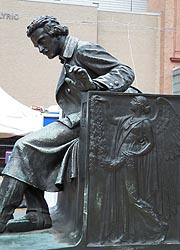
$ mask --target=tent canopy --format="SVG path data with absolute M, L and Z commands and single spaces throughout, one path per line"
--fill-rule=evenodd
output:
M 38 111 L 33 110 L 30 108 L 24 105 L 16 100 L 8 94 L 0 87 L 0 138 L 8 138 L 8 137 L 25 135 L 33 131 L 40 129 L 42 126 L 42 114 Z

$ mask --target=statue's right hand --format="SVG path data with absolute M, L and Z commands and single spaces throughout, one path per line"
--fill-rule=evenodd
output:
M 72 84 L 70 83 L 74 84 L 74 88 L 75 87 L 81 91 L 83 92 L 86 91 L 90 90 L 94 90 L 96 89 L 96 85 L 93 82 L 93 81 L 88 73 L 84 68 L 77 66 L 76 65 L 72 66 L 68 64 L 65 64 L 65 67 L 70 78 L 71 77 L 73 80 L 66 79 L 66 82 Z

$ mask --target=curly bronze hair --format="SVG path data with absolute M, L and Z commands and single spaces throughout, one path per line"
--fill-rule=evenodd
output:
M 55 17 L 46 15 L 47 16 L 40 16 L 32 21 L 28 27 L 27 25 L 27 36 L 30 37 L 35 30 L 39 28 L 44 27 L 45 31 L 51 35 L 52 35 L 52 27 L 57 27 L 59 31 L 59 35 L 62 35 L 67 36 L 69 33 L 68 27 L 64 26 L 61 26 L 59 22 Z

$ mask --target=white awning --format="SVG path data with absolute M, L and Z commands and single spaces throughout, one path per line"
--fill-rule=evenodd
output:
M 32 109 L 19 102 L 12 97 L 8 94 L 0 87 L 0 138 L 6 138 L 14 136 L 19 136 L 24 135 L 41 128 L 43 123 L 42 121 L 43 117 L 39 111 L 32 110 Z

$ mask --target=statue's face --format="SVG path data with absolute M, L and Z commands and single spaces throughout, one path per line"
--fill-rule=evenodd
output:
M 37 47 L 39 50 L 39 52 L 45 55 L 50 59 L 54 58 L 55 57 L 60 54 L 60 44 L 59 39 L 55 36 L 51 36 L 46 32 L 45 32 L 44 28 L 37 28 L 32 34 L 30 38 L 36 48 Z
M 130 105 L 130 109 L 134 112 L 135 112 L 139 109 L 139 105 L 137 101 L 136 97 L 132 99 L 130 103 L 131 107 Z

